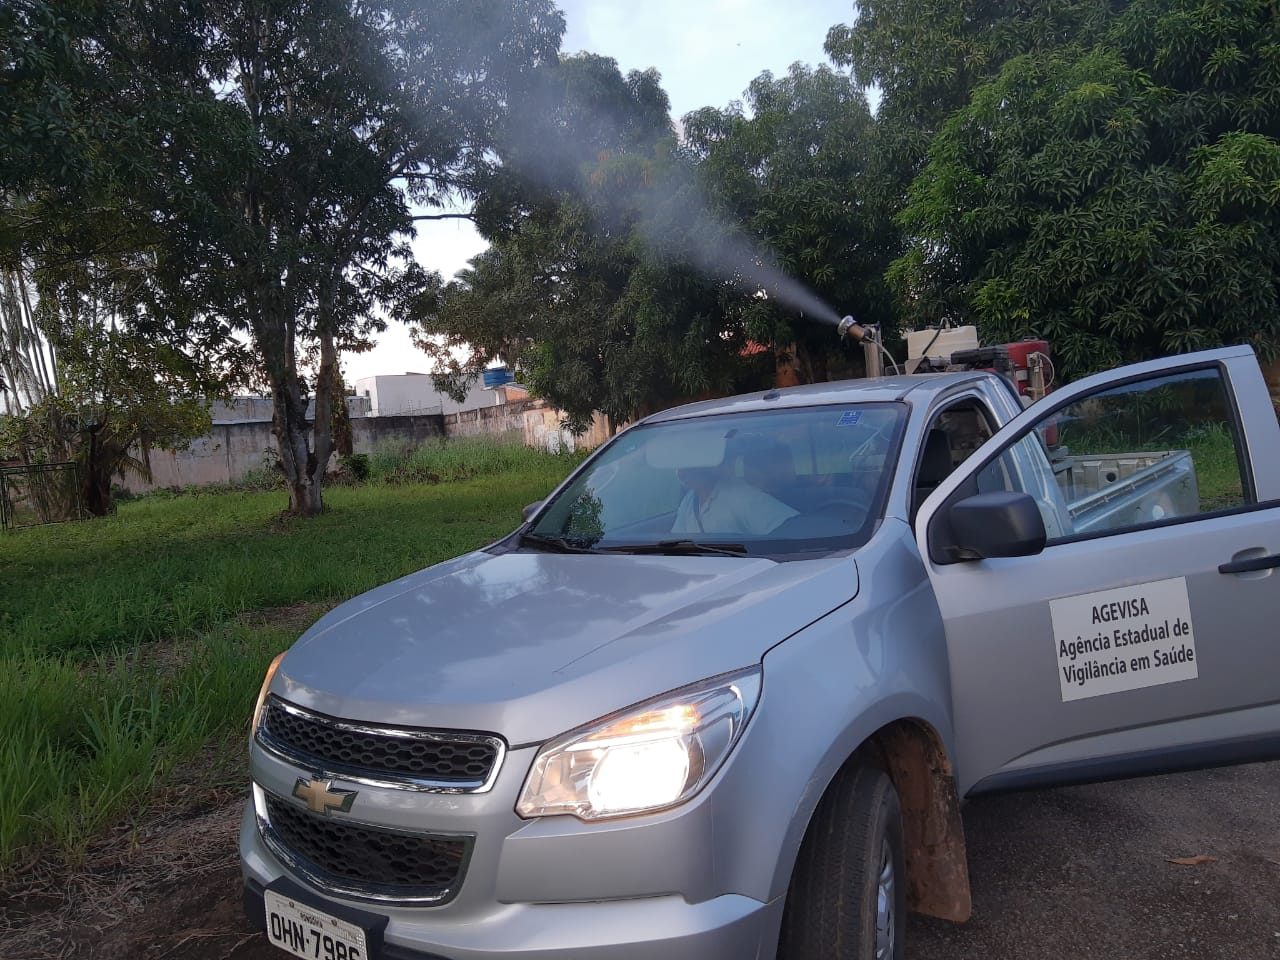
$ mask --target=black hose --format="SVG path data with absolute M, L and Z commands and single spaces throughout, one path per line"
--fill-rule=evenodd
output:
M 920 359 L 927 359 L 928 351 L 936 342 L 944 328 L 939 327 L 932 338 L 926 346 L 921 352 Z

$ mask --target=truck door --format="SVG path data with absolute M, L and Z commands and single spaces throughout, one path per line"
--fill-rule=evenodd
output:
M 1280 431 L 1256 360 L 1249 348 L 1230 348 L 1126 367 L 1077 382 L 1039 401 L 998 432 L 926 499 L 914 529 L 944 620 L 952 680 L 958 778 L 962 794 L 1100 779 L 1280 757 Z

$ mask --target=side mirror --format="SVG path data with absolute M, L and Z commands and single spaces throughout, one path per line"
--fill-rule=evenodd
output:
M 527 522 L 535 515 L 542 506 L 544 502 L 542 499 L 531 503 L 524 507 L 522 511 L 523 519 Z
M 954 503 L 948 510 L 952 541 L 948 551 L 954 560 L 970 560 L 1000 557 L 1018 557 L 1039 554 L 1045 546 L 1047 535 L 1042 515 L 1034 498 L 1025 492 L 994 491 L 974 495 Z

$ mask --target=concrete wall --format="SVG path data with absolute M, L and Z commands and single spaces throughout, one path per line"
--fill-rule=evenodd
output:
M 261 465 L 276 446 L 270 421 L 242 421 L 214 425 L 208 434 L 195 440 L 185 449 L 176 451 L 151 450 L 150 459 L 153 480 L 149 483 L 129 473 L 121 483 L 129 490 L 138 493 L 158 488 L 192 486 L 230 482 L 241 479 L 248 471 Z
M 553 452 L 598 446 L 610 437 L 608 425 L 603 415 L 597 414 L 586 433 L 576 436 L 561 427 L 561 413 L 541 401 L 526 399 L 506 403 L 502 406 L 482 408 L 444 415 L 445 432 L 450 436 L 496 435 L 518 440 L 528 446 L 542 448 Z
M 353 448 L 356 453 L 369 453 L 381 444 L 392 442 L 417 444 L 445 436 L 444 418 L 439 415 L 419 415 L 415 416 L 388 416 L 370 417 L 351 421 L 353 433 Z
M 524 399 L 445 414 L 430 414 L 395 416 L 358 416 L 351 419 L 354 451 L 367 454 L 383 443 L 415 445 L 443 436 L 456 437 L 491 435 L 551 451 L 596 447 L 610 438 L 609 427 L 604 417 L 598 414 L 585 434 L 576 436 L 561 427 L 561 412 L 512 389 L 511 393 Z M 140 493 L 159 488 L 194 486 L 240 481 L 248 472 L 275 460 L 277 447 L 270 420 L 247 420 L 214 424 L 209 433 L 178 452 L 157 450 L 151 452 L 152 482 L 148 483 L 130 475 L 122 482 L 130 491 Z M 330 466 L 337 467 L 336 456 Z
M 350 404 L 354 450 L 366 454 L 382 443 L 394 442 L 416 444 L 441 436 L 458 437 L 482 435 L 499 436 L 531 446 L 554 451 L 597 446 L 611 437 L 606 418 L 598 414 L 586 433 L 577 437 L 560 426 L 561 413 L 538 400 L 529 399 L 524 389 L 513 386 L 500 391 L 473 390 L 484 404 L 460 410 L 455 402 L 447 413 L 394 416 L 365 416 L 363 397 Z M 265 415 L 266 419 L 216 423 L 209 434 L 192 442 L 185 450 L 174 452 L 156 450 L 150 455 L 154 480 L 150 485 L 130 476 L 123 483 L 135 493 L 157 488 L 233 482 L 275 457 L 276 443 L 271 430 L 269 400 L 238 398 L 236 407 L 219 411 L 225 416 L 237 414 Z M 1264 369 L 1280 411 L 1280 361 Z M 398 377 L 369 379 L 403 380 Z M 493 406 L 494 399 L 507 401 Z
M 235 397 L 230 402 L 214 401 L 209 408 L 213 424 L 232 423 L 247 421 L 271 421 L 273 416 L 273 400 L 269 397 Z M 363 417 L 369 415 L 370 401 L 361 396 L 346 396 L 349 418 Z M 308 419 L 314 419 L 314 411 L 315 401 L 313 396 L 308 403 L 307 414 Z
M 242 479 L 248 472 L 274 460 L 277 448 L 270 421 L 260 420 L 215 424 L 208 434 L 194 441 L 185 450 L 175 451 L 153 450 L 150 457 L 153 477 L 151 484 L 133 476 L 127 476 L 122 484 L 130 490 L 139 493 L 158 488 L 232 482 Z M 358 453 L 369 453 L 379 444 L 390 441 L 416 444 L 444 435 L 443 418 L 439 415 L 379 417 L 358 417 L 351 420 L 354 450 Z M 337 467 L 337 457 L 331 461 L 331 467 Z

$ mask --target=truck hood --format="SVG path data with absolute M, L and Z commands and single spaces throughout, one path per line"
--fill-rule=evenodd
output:
M 377 723 L 499 732 L 514 746 L 539 742 L 628 705 L 698 680 L 759 662 L 767 649 L 854 597 L 858 588 L 857 567 L 849 556 L 779 563 L 758 558 L 476 552 L 387 584 L 339 606 L 313 625 L 285 656 L 270 689 L 289 701 L 331 715 Z

